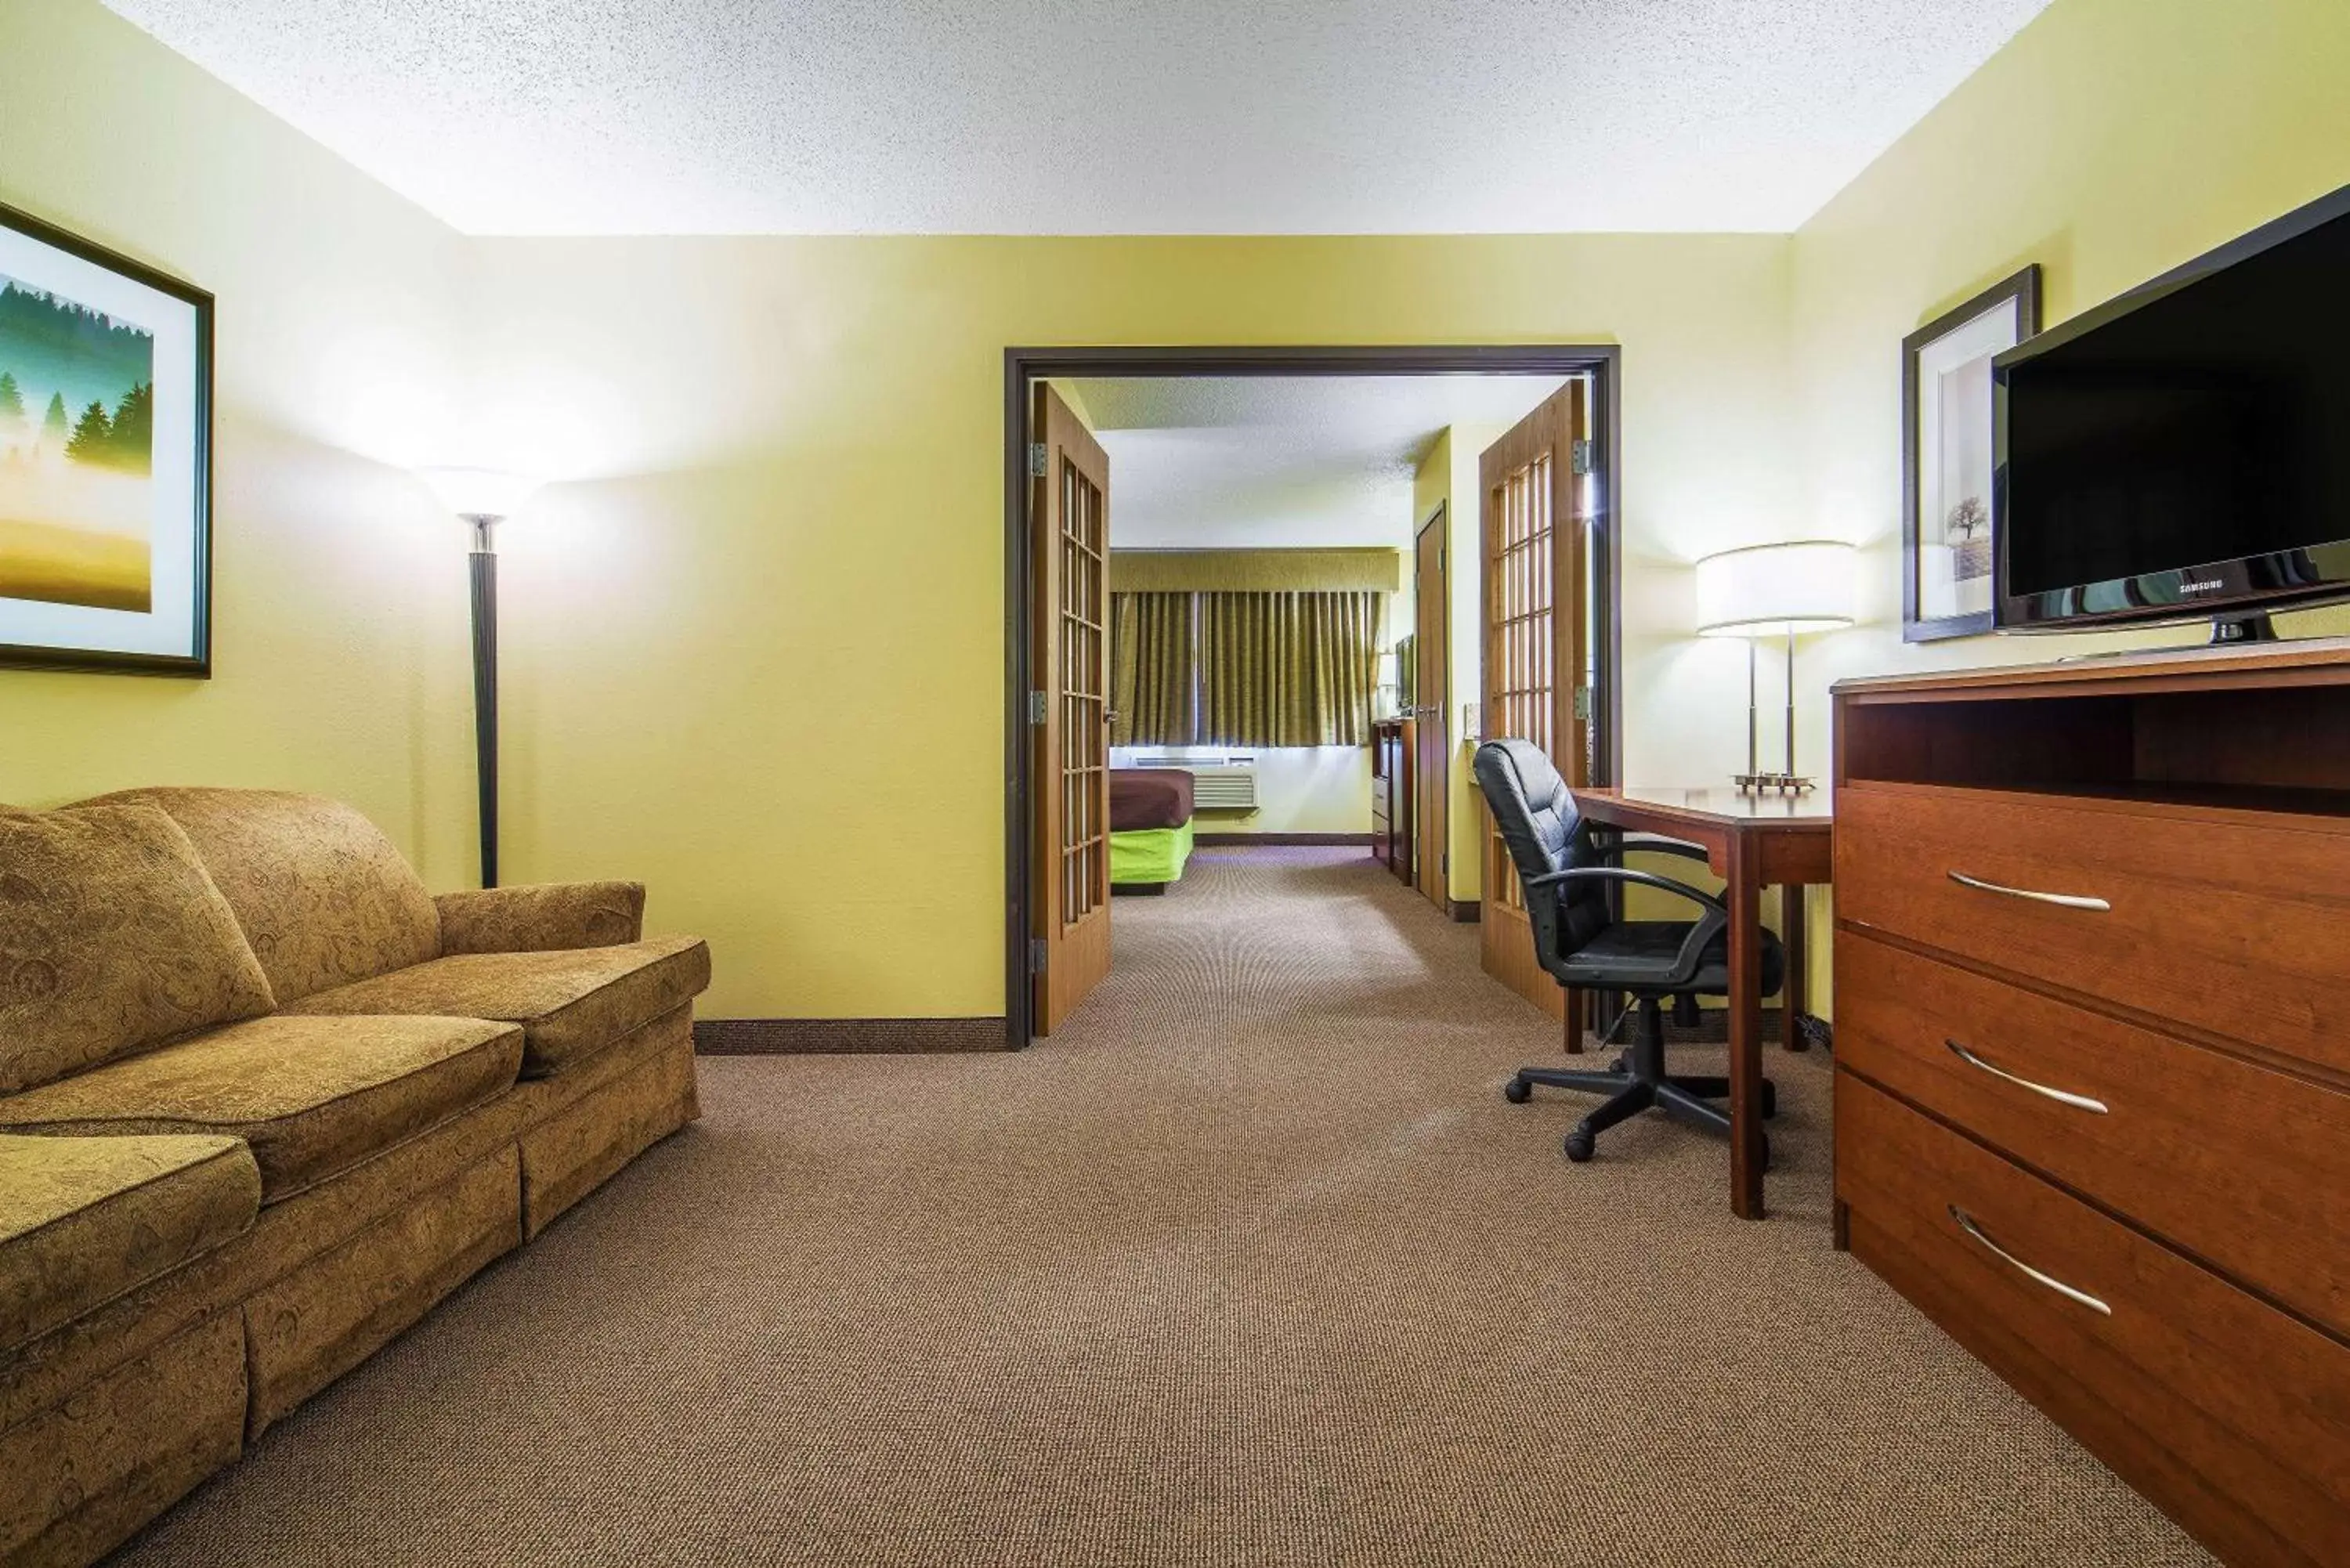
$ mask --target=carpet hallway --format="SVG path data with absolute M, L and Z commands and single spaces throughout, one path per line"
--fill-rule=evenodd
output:
M 705 1116 L 325 1395 L 124 1551 L 123 1568 L 239 1564 L 1534 1564 L 1676 1568 L 2044 1568 L 2208 1564 L 2204 1552 L 1827 1240 L 1827 1066 L 1819 1054 L 1766 1057 L 1782 1091 L 1767 1224 L 1730 1217 L 1722 1146 L 1651 1117 L 1608 1135 L 1594 1164 L 1568 1167 L 1557 1143 L 1586 1101 L 1549 1091 L 1513 1107 L 1498 1092 L 1512 1067 L 1556 1055 L 1553 1027 L 1478 972 L 1475 928 L 1451 925 L 1355 851 L 1207 848 L 1167 898 L 1118 901 L 1116 971 L 1066 1033 L 1017 1055 L 705 1058 Z

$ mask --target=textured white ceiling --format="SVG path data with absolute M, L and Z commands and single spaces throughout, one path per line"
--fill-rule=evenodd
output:
M 463 230 L 486 234 L 795 233 L 1485 233 L 1793 229 L 2049 3 L 2045 0 L 105 0 L 116 11 Z
M 1483 376 L 1078 379 L 1073 385 L 1110 461 L 1110 542 L 1118 548 L 1199 548 L 1409 545 L 1413 527 L 1412 474 L 1442 430 L 1453 424 L 1491 428 L 1516 421 L 1561 383 L 1558 377 Z

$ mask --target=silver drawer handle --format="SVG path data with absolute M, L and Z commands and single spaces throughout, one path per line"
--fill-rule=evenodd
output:
M 2074 1302 L 2105 1315 L 2111 1315 L 2111 1308 L 2102 1300 L 2069 1285 L 2025 1263 L 1991 1240 L 1970 1215 L 1954 1203 L 1947 1206 L 1950 1216 L 1962 1231 L 1995 1255 L 2038 1283 Z
M 2066 1106 L 2100 1115 L 2109 1114 L 2109 1107 L 2104 1103 L 2092 1097 L 2057 1089 L 2033 1082 L 2006 1071 L 1986 1061 L 1955 1040 L 1946 1038 L 1946 1046 L 1963 1061 L 1998 1078 Z
M 2009 887 L 1979 879 L 1955 870 L 1946 873 L 1950 880 L 1970 888 L 2070 909 L 2095 911 L 2111 911 L 2111 903 L 2101 898 L 2049 893 Z

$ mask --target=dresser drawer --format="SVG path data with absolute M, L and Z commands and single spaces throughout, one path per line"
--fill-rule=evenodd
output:
M 2315 1567 L 2350 1563 L 2350 1347 L 2276 1310 L 1839 1069 L 1835 1117 L 1838 1198 L 1848 1205 L 1852 1251 L 2230 1563 Z
M 2311 1316 L 2350 1334 L 2350 1096 L 1846 932 L 1835 948 L 1837 1061 L 2083 1192 Z
M 2263 826 L 2221 812 L 2188 817 L 2112 804 L 1959 788 L 1850 786 L 1837 795 L 1835 897 L 1839 917 L 2100 998 L 2350 1073 L 2350 826 Z

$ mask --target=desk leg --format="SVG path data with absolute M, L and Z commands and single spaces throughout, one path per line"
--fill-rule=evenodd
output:
M 1745 834 L 1731 836 L 1725 893 L 1729 914 L 1729 1006 L 1731 1207 L 1737 1217 L 1756 1221 L 1765 1218 L 1762 1176 L 1762 1131 L 1760 1114 L 1760 1024 L 1761 939 L 1759 868 Z
M 1788 971 L 1782 992 L 1783 1047 L 1789 1052 L 1803 1052 L 1809 1047 L 1803 1023 L 1807 1013 L 1807 928 L 1804 889 L 1801 884 L 1790 883 L 1781 887 L 1783 940 Z

